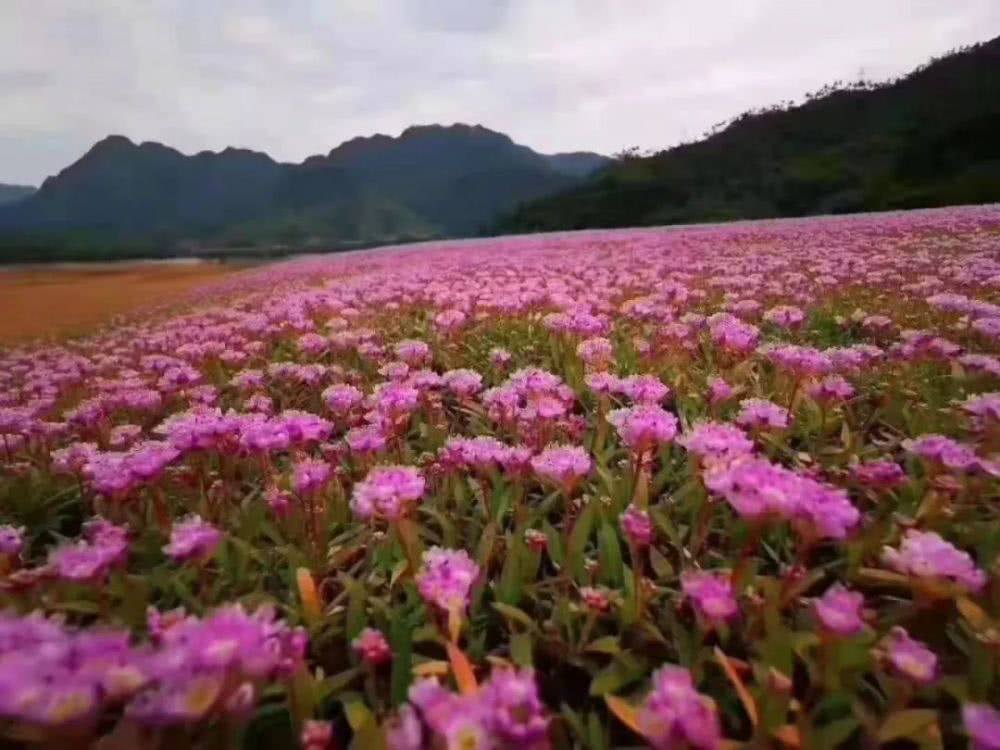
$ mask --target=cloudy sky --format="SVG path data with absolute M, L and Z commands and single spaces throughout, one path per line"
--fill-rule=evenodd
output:
M 1000 35 L 1000 0 L 393 0 L 0 0 L 0 182 L 37 183 L 79 157 L 94 141 L 110 133 L 167 143 L 187 152 L 235 145 L 263 150 L 280 159 L 297 161 L 356 135 L 383 132 L 393 135 L 412 123 L 478 122 L 543 151 L 587 149 L 612 153 L 627 147 L 662 148 L 697 135 L 713 124 L 747 108 L 797 97 L 834 79 L 893 76 L 951 48 Z

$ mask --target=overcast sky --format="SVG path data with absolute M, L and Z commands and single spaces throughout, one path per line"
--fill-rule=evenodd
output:
M 838 78 L 882 78 L 901 73 L 948 49 L 1000 35 L 1000 0 L 0 0 L 0 182 L 37 183 L 79 157 L 93 142 L 110 133 L 164 142 L 188 153 L 234 145 L 266 151 L 277 159 L 298 161 L 353 136 L 381 132 L 394 135 L 413 123 L 481 123 L 542 151 L 589 149 L 611 154 L 626 147 L 663 148 L 700 134 L 709 126 L 747 108 L 793 98 Z

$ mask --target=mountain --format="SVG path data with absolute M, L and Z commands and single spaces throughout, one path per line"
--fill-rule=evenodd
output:
M 35 187 L 20 185 L 0 184 L 0 205 L 17 201 L 25 198 L 35 192 Z
M 329 246 L 472 234 L 519 204 L 570 187 L 610 160 L 594 153 L 542 155 L 482 126 L 412 126 L 397 137 L 377 135 L 349 140 L 324 155 L 311 156 L 299 164 L 279 163 L 264 153 L 232 148 L 188 156 L 160 143 L 137 143 L 115 134 L 100 141 L 72 165 L 44 181 L 38 191 L 15 204 L 0 206 L 0 258 L 6 246 L 8 258 L 29 245 L 33 253 L 49 239 L 53 255 L 65 255 L 65 243 L 73 247 L 69 254 L 88 256 L 93 245 L 167 253 L 181 244 L 207 246 L 268 244 Z
M 745 113 L 716 128 L 703 139 L 648 156 L 622 155 L 614 164 L 568 190 L 519 207 L 494 226 L 496 233 L 677 223 L 908 208 L 1000 201 L 1000 42 L 999 38 L 936 59 L 898 80 L 885 83 L 835 84 L 807 97 L 805 103 Z

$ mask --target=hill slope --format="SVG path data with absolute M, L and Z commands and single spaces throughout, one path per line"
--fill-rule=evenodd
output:
M 20 185 L 0 184 L 0 204 L 12 203 L 27 197 L 36 191 L 34 187 Z
M 327 246 L 475 233 L 521 203 L 571 186 L 609 160 L 596 154 L 544 155 L 513 142 L 508 136 L 477 126 L 412 126 L 396 138 L 380 135 L 350 140 L 324 155 L 310 157 L 300 164 L 279 163 L 264 153 L 232 148 L 188 156 L 159 143 L 135 143 L 122 136 L 109 136 L 92 147 L 81 159 L 44 182 L 38 191 L 15 204 L 0 206 L 0 253 L 10 258 L 36 254 L 41 247 L 50 247 L 52 256 L 88 257 L 100 245 L 102 257 L 136 251 L 169 253 L 180 244 L 272 244 Z
M 494 227 L 503 232 L 642 225 L 922 207 L 1000 201 L 1000 38 L 938 59 L 895 82 L 826 89 L 799 106 L 744 114 L 703 140 L 644 157 L 625 157 L 581 186 L 521 207 Z

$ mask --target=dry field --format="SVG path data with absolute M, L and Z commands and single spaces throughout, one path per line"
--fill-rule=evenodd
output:
M 0 271 L 0 345 L 15 343 L 42 337 L 61 337 L 85 332 L 120 315 L 148 306 L 169 303 L 199 284 L 217 280 L 236 270 L 237 266 L 207 263 L 188 265 L 135 264 L 82 267 L 37 268 Z

